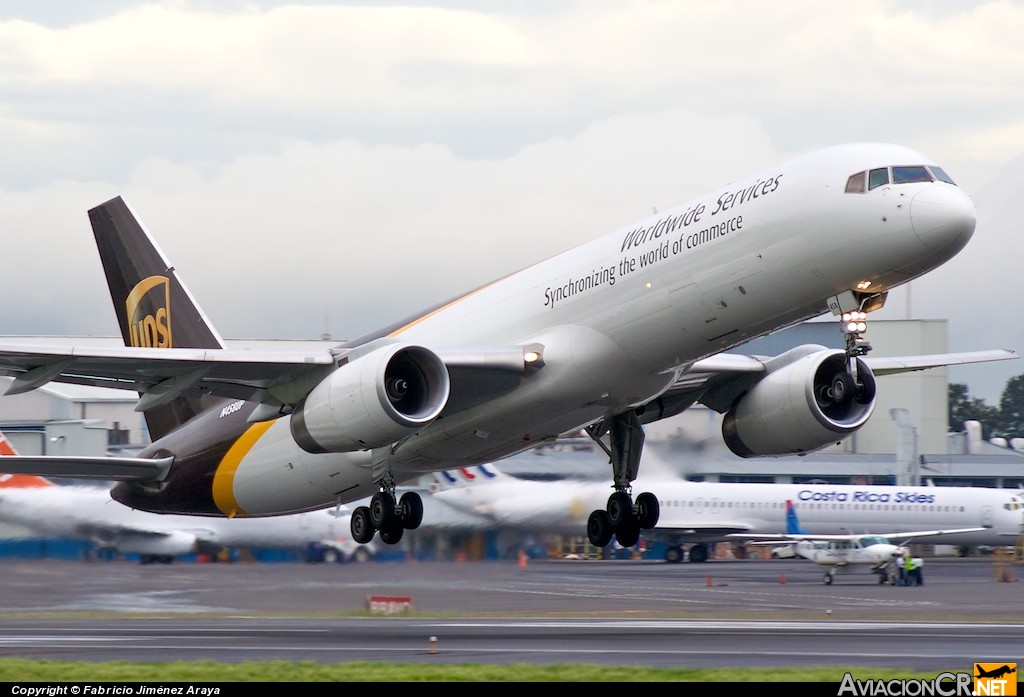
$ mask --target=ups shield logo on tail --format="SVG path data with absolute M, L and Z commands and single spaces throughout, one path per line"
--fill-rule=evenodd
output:
M 126 300 L 127 319 L 131 346 L 137 347 L 160 348 L 172 348 L 170 305 L 170 282 L 168 278 L 160 276 L 152 276 L 139 282 L 129 294 Z

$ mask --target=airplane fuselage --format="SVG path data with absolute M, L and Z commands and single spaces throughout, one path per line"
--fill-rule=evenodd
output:
M 694 363 L 756 337 L 827 312 L 829 298 L 854 289 L 865 295 L 881 294 L 946 262 L 966 244 L 974 230 L 975 210 L 966 193 L 942 180 L 894 183 L 865 192 L 847 193 L 847 181 L 852 174 L 890 165 L 926 165 L 932 161 L 911 149 L 887 145 L 861 145 L 822 150 L 744 179 L 500 279 L 429 312 L 364 339 L 393 338 L 423 346 L 443 356 L 445 350 L 535 344 L 543 348 L 543 366 L 508 393 L 475 406 L 442 416 L 393 447 L 388 464 L 398 483 L 431 471 L 498 460 L 657 397 Z M 256 404 L 226 401 L 222 408 L 156 442 L 143 454 L 172 453 L 176 459 L 172 476 L 158 487 L 119 484 L 114 494 L 125 503 L 155 510 L 203 510 L 212 515 L 254 515 L 309 510 L 374 494 L 381 468 L 369 450 L 319 454 L 297 444 L 288 416 L 255 424 L 246 421 Z M 198 435 L 215 421 L 217 428 Z
M 985 528 L 981 530 L 928 538 L 929 543 L 976 545 L 1011 545 L 1024 533 L 1024 499 L 1017 490 L 977 487 L 731 483 L 717 483 L 640 479 L 637 484 L 657 495 L 661 513 L 657 527 L 645 536 L 681 544 L 731 540 L 743 542 L 742 533 L 779 534 L 787 533 L 786 500 L 792 501 L 802 526 L 818 535 L 835 535 L 910 532 L 941 529 Z M 527 481 L 505 476 L 492 482 L 455 486 L 434 493 L 437 500 L 458 509 L 484 517 L 494 525 L 564 532 L 581 529 L 590 510 L 607 499 L 609 488 L 606 483 L 581 481 L 553 482 Z
M 880 570 L 895 558 L 900 547 L 880 538 L 865 535 L 864 539 L 845 541 L 817 541 L 807 540 L 796 543 L 796 552 L 799 556 L 831 569 L 831 573 L 848 573 Z
M 787 533 L 785 501 L 792 500 L 802 527 L 821 535 L 888 533 L 981 527 L 985 530 L 928 538 L 929 543 L 1011 545 L 1024 531 L 1024 500 L 1016 490 L 979 487 L 789 484 L 693 483 L 657 491 L 662 505 L 662 519 L 659 527 L 688 527 L 729 523 L 749 526 L 751 531 L 770 533 Z
M 294 515 L 234 519 L 201 518 L 193 516 L 161 515 L 130 509 L 112 500 L 104 488 L 54 485 L 40 488 L 0 488 L 0 521 L 27 528 L 39 537 L 84 539 L 102 549 L 125 553 L 165 556 L 177 556 L 229 547 L 253 547 L 302 549 L 311 542 L 351 547 L 348 511 L 335 515 L 334 509 L 308 512 Z

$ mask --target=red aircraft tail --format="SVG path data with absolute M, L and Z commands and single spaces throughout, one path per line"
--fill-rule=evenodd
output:
M 33 475 L 13 474 L 0 474 L 0 488 L 34 488 L 56 486 L 45 478 Z M 19 454 L 2 431 L 0 431 L 0 456 L 15 456 Z

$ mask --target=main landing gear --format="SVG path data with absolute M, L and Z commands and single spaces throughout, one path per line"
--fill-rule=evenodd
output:
M 588 520 L 587 532 L 590 542 L 597 547 L 606 547 L 614 537 L 622 547 L 632 547 L 638 543 L 641 530 L 655 528 L 661 511 L 657 497 L 649 492 L 640 493 L 634 502 L 631 493 L 631 482 L 636 479 L 644 440 L 644 432 L 634 409 L 587 428 L 587 433 L 608 453 L 613 471 L 614 491 L 609 498 L 606 509 L 593 511 Z M 605 433 L 609 435 L 610 447 L 600 440 Z
M 395 486 L 392 480 L 388 479 L 381 485 L 381 490 L 372 496 L 369 506 L 358 506 L 353 512 L 350 523 L 352 538 L 359 544 L 367 543 L 372 539 L 375 532 L 380 531 L 380 540 L 386 544 L 396 544 L 401 540 L 404 531 L 418 528 L 422 521 L 423 513 L 423 505 L 421 497 L 415 492 L 406 492 L 396 501 Z

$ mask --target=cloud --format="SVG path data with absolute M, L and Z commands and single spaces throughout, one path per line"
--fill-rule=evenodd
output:
M 140 162 L 122 187 L 64 182 L 26 193 L 0 193 L 0 201 L 15 228 L 26 231 L 54 253 L 29 256 L 3 283 L 27 286 L 51 269 L 77 264 L 80 273 L 56 278 L 48 286 L 72 298 L 79 283 L 97 287 L 103 283 L 84 210 L 115 195 L 123 195 L 157 239 L 225 336 L 306 338 L 320 334 L 327 320 L 334 334 L 352 338 L 648 215 L 652 209 L 672 206 L 745 172 L 739 164 L 758 151 L 766 166 L 777 158 L 762 130 L 743 116 L 714 121 L 688 112 L 676 111 L 615 117 L 596 123 L 576 137 L 537 144 L 503 160 L 461 159 L 442 146 L 368 146 L 349 139 L 327 143 L 291 142 L 275 155 L 247 155 L 228 162 L 182 165 L 156 158 Z M 39 299 L 32 298 L 41 327 L 53 315 Z M 97 331 L 81 321 L 97 313 L 82 308 L 77 331 Z M 35 215 L 42 208 L 61 223 L 51 224 Z M 108 301 L 102 301 L 102 316 L 109 317 Z
M 122 193 L 158 238 L 224 336 L 309 337 L 328 328 L 338 338 L 358 335 L 763 167 L 814 147 L 855 140 L 902 142 L 935 158 L 979 201 L 980 233 L 964 255 L 913 288 L 913 306 L 950 320 L 951 349 L 989 337 L 999 346 L 1022 347 L 1024 335 L 1013 322 L 975 326 L 986 302 L 1019 296 L 1014 195 L 988 196 L 989 185 L 1019 191 L 1021 172 L 1011 163 L 1024 152 L 1024 63 L 1018 60 L 1024 6 L 1011 2 L 949 3 L 867 0 L 854 6 L 790 0 L 773 3 L 562 2 L 520 3 L 413 2 L 408 4 L 143 2 L 123 0 L 50 15 L 45 4 L 9 5 L 0 12 L 0 192 L 10 267 L 0 286 L 12 298 L 0 315 L 6 333 L 113 333 L 117 332 L 84 211 Z

